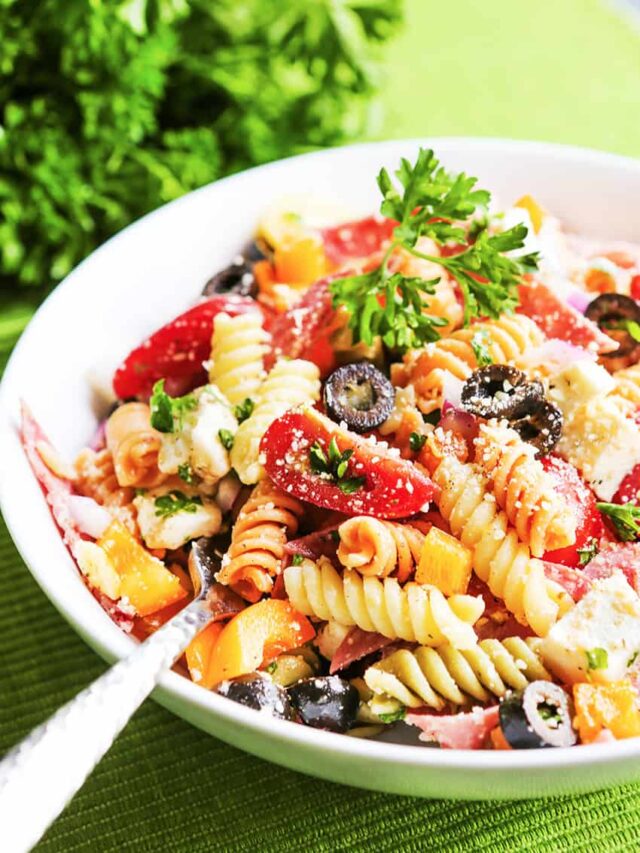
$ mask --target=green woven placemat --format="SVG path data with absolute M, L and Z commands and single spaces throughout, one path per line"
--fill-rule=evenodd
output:
M 580 797 L 517 803 L 461 803 L 392 797 L 333 785 L 293 773 L 248 756 L 199 732 L 149 701 L 141 709 L 75 800 L 39 845 L 39 851 L 108 853 L 156 851 L 305 850 L 537 851 L 637 849 L 640 836 L 640 785 Z M 431 0 L 410 0 L 408 29 L 392 50 L 386 84 L 387 118 L 382 136 L 469 134 L 547 138 L 639 154 L 638 111 L 640 92 L 640 39 L 609 7 L 594 0 L 519 0 L 452 0 L 447 5 Z M 0 521 L 0 752 L 5 750 L 105 669 L 103 664 L 62 620 L 30 577 Z M 28 313 L 30 304 L 0 303 L 0 371 Z

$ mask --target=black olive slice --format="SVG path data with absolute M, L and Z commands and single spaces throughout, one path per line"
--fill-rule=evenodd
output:
M 354 725 L 359 705 L 359 694 L 355 687 L 341 677 L 335 675 L 304 679 L 288 688 L 289 697 L 301 720 L 305 725 L 337 732 L 345 732 Z
M 292 719 L 292 710 L 290 701 L 286 691 L 270 679 L 260 675 L 252 675 L 231 681 L 222 682 L 217 690 L 219 694 L 255 710 L 268 711 L 272 716 L 283 719 Z
M 233 293 L 238 295 L 256 297 L 258 290 L 252 266 L 244 257 L 240 256 L 232 264 L 217 273 L 207 281 L 202 292 L 204 296 L 211 296 L 219 294 Z
M 543 387 L 539 381 L 529 381 L 525 373 L 509 365 L 495 364 L 476 369 L 462 386 L 461 399 L 464 409 L 472 414 L 484 418 L 502 418 L 515 419 L 529 413 L 543 397 Z
M 640 305 L 632 298 L 622 294 L 606 293 L 598 296 L 590 302 L 585 311 L 585 316 L 594 322 L 607 334 L 619 343 L 619 349 L 605 355 L 612 357 L 628 356 L 638 345 L 638 341 L 630 334 L 627 323 L 632 322 L 640 325 Z
M 500 727 L 505 738 L 513 749 L 529 749 L 573 746 L 578 739 L 572 725 L 572 707 L 569 695 L 558 685 L 542 680 L 530 683 L 523 692 L 508 694 L 501 702 L 499 708 Z
M 518 432 L 522 439 L 535 447 L 538 455 L 544 456 L 551 452 L 561 438 L 563 423 L 563 415 L 559 408 L 546 400 L 540 400 L 530 413 L 512 422 L 511 427 Z
M 330 417 L 339 423 L 344 421 L 351 430 L 361 433 L 371 430 L 383 423 L 389 416 L 393 408 L 395 397 L 395 393 L 392 383 L 369 361 L 344 365 L 336 369 L 326 380 L 323 395 L 326 410 Z

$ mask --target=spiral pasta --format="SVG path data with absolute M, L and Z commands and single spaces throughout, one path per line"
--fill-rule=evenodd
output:
M 529 349 L 540 345 L 544 339 L 544 335 L 533 321 L 523 315 L 512 315 L 489 321 L 476 323 L 469 327 L 458 330 L 448 337 L 427 345 L 422 350 L 411 352 L 406 356 L 402 365 L 394 365 L 391 374 L 394 384 L 403 385 L 412 384 L 415 388 L 417 404 L 422 412 L 428 413 L 441 406 L 442 389 L 447 372 L 460 380 L 466 380 L 478 364 L 471 342 L 478 333 L 483 334 L 483 342 L 495 363 L 511 363 Z
M 510 527 L 506 513 L 500 510 L 486 478 L 475 464 L 461 462 L 452 455 L 445 455 L 432 475 L 435 483 L 441 489 L 438 501 L 440 511 L 449 524 L 452 532 L 461 542 L 472 550 L 474 572 L 486 583 L 493 594 L 504 601 L 507 607 L 521 624 L 529 625 L 538 636 L 545 636 L 560 614 L 560 604 L 566 602 L 559 587 L 546 580 L 542 563 L 530 555 L 529 548 L 519 540 L 516 530 Z
M 264 376 L 263 359 L 269 348 L 270 335 L 262 328 L 261 315 L 257 312 L 251 312 L 233 317 L 223 312 L 215 317 L 212 341 L 211 364 L 209 374 L 211 382 L 215 384 L 233 406 L 239 404 L 248 398 L 255 399 Z
M 116 477 L 112 455 L 108 449 L 97 451 L 86 448 L 81 451 L 75 461 L 75 468 L 77 473 L 76 488 L 79 494 L 92 498 L 99 504 L 108 508 L 110 512 L 122 522 L 132 534 L 139 536 L 137 521 L 137 513 L 133 502 L 135 495 L 134 488 L 120 486 Z
M 286 412 L 290 408 L 317 400 L 320 393 L 319 369 L 311 362 L 299 359 L 279 359 L 260 388 L 253 414 L 239 426 L 231 452 L 231 462 L 242 482 L 246 484 L 256 483 L 263 475 L 263 470 L 259 460 L 259 447 L 262 437 L 272 422 Z
M 527 443 L 505 422 L 491 421 L 480 426 L 478 438 L 475 443 L 475 461 L 489 479 L 492 493 L 522 541 L 529 545 L 532 555 L 540 558 L 545 551 L 567 547 L 575 542 L 576 518 L 568 504 L 554 489 L 554 483 L 535 456 L 535 448 Z
M 280 573 L 287 536 L 295 534 L 303 511 L 302 504 L 265 479 L 256 486 L 240 512 L 232 529 L 231 544 L 222 562 L 222 567 L 217 576 L 219 582 L 229 586 L 246 600 L 256 602 L 262 594 L 271 592 L 274 577 Z
M 437 649 L 422 646 L 413 650 L 399 649 L 366 669 L 364 680 L 373 693 L 395 699 L 407 707 L 414 708 L 425 705 L 443 711 L 446 702 L 459 706 L 467 705 L 473 700 L 485 703 L 496 697 L 503 697 L 509 688 L 523 690 L 531 680 L 552 680 L 537 654 L 541 639 L 510 637 L 501 641 L 486 638 L 471 649 L 457 649 L 445 644 Z
M 439 646 L 447 642 L 457 648 L 473 648 L 477 639 L 472 626 L 482 614 L 484 607 L 483 599 L 467 595 L 453 595 L 447 599 L 436 587 L 411 583 L 402 586 L 393 578 L 362 577 L 357 571 L 345 570 L 342 577 L 327 558 L 321 557 L 317 563 L 305 559 L 300 565 L 290 566 L 284 571 L 284 581 L 287 594 L 294 607 L 304 614 L 325 620 L 333 620 L 348 626 L 355 625 L 365 631 L 377 632 L 391 639 L 400 639 L 428 646 Z
M 158 458 L 162 443 L 162 435 L 151 426 L 149 405 L 137 402 L 130 402 L 118 407 L 110 416 L 106 424 L 106 445 L 112 455 L 115 473 L 120 486 L 131 486 L 141 488 L 151 488 L 160 484 L 166 479 L 166 475 L 158 469 Z
M 411 435 L 421 436 L 426 435 L 433 430 L 432 426 L 425 423 L 415 401 L 415 390 L 412 385 L 403 388 L 397 388 L 396 393 L 394 407 L 390 415 L 378 428 L 378 432 L 389 441 L 391 445 L 398 448 L 403 458 L 412 458 L 416 455 L 411 445 Z
M 345 568 L 355 570 L 365 577 L 386 577 L 397 571 L 396 577 L 400 583 L 404 583 L 414 572 L 419 559 L 425 535 L 413 525 L 380 520 L 369 516 L 355 516 L 343 522 L 338 529 L 340 541 L 337 551 L 338 559 Z

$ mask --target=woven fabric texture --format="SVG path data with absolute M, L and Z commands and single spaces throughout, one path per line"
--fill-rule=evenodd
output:
M 145 703 L 74 801 L 37 847 L 43 853 L 123 853 L 127 851 L 281 851 L 318 850 L 497 851 L 635 850 L 640 840 L 640 786 L 631 786 L 580 797 L 515 803 L 464 803 L 400 798 L 343 787 L 305 777 L 255 759 L 197 731 L 152 702 Z M 640 32 L 610 4 L 593 0 L 538 0 L 534 3 L 466 0 L 443 4 L 430 0 L 407 0 L 408 27 L 392 49 L 384 95 L 387 105 L 387 122 L 377 135 L 463 134 L 544 138 L 639 154 Z M 104 665 L 60 617 L 35 584 L 0 521 L 0 753 L 7 749 L 104 670 Z M 0 370 L 3 365 L 31 307 L 23 301 L 0 304 Z

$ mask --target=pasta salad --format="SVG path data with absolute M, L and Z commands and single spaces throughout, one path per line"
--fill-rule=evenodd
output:
M 530 195 L 499 211 L 474 178 L 445 171 L 431 150 L 421 150 L 413 163 L 403 159 L 394 175 L 380 170 L 381 213 L 337 224 L 318 221 L 309 210 L 283 206 L 266 213 L 249 245 L 209 280 L 196 304 L 138 345 L 115 370 L 109 411 L 72 464 L 60 458 L 25 405 L 22 428 L 24 448 L 66 543 L 90 591 L 117 625 L 143 641 L 194 597 L 187 562 L 196 539 L 218 566 L 209 599 L 214 616 L 175 667 L 198 685 L 274 717 L 353 736 L 376 736 L 393 727 L 411 727 L 429 747 L 502 750 L 565 747 L 640 735 L 640 246 L 597 242 L 570 233 Z

